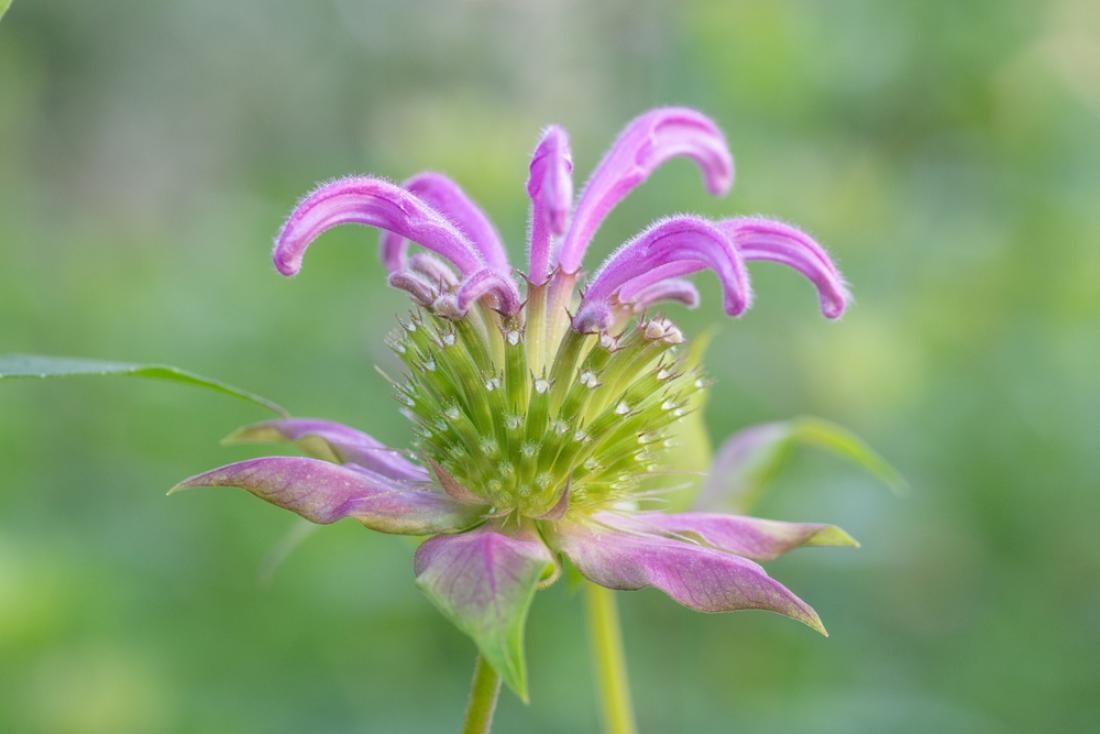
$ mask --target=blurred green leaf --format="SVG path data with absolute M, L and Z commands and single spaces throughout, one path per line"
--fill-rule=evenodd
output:
M 11 0 L 0 0 L 0 20 L 2 20 L 7 11 L 10 7 L 11 3 Z
M 293 552 L 322 526 L 297 517 L 294 523 L 264 557 L 260 566 L 257 579 L 260 586 L 269 587 L 273 581 L 276 573 Z
M 720 449 L 699 501 L 706 506 L 733 505 L 743 512 L 756 502 L 788 460 L 794 448 L 800 445 L 815 446 L 848 460 L 875 476 L 896 493 L 903 493 L 908 487 L 900 473 L 866 443 L 852 432 L 838 425 L 816 417 L 805 416 L 786 421 L 753 426 L 734 435 Z
M 694 392 L 685 408 L 687 413 L 682 420 L 671 425 L 669 438 L 673 446 L 666 452 L 663 471 L 647 479 L 643 484 L 644 489 L 661 493 L 669 502 L 665 509 L 671 512 L 685 510 L 690 505 L 703 483 L 712 458 L 712 447 L 703 416 L 708 393 L 707 389 Z M 691 340 L 680 367 L 683 371 L 698 368 L 718 329 L 711 326 Z
M 131 376 L 172 381 L 204 388 L 254 403 L 286 417 L 289 413 L 278 404 L 255 394 L 219 381 L 171 366 L 155 364 L 141 364 L 34 355 L 9 354 L 0 356 L 0 380 L 13 379 L 40 379 L 88 376 Z

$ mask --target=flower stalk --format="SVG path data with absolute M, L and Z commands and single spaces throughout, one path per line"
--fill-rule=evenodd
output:
M 501 685 L 501 678 L 483 656 L 478 655 L 470 688 L 469 697 L 461 734 L 486 734 L 490 731 Z
M 586 613 L 593 663 L 600 690 L 601 712 L 605 734 L 635 734 L 636 729 L 616 601 L 614 595 L 610 590 L 592 583 L 586 583 Z

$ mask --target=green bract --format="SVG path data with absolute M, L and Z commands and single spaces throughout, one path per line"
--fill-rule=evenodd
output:
M 395 384 L 406 415 L 417 425 L 417 451 L 444 469 L 462 487 L 494 507 L 495 511 L 537 518 L 553 512 L 568 488 L 570 507 L 605 506 L 634 498 L 645 475 L 659 467 L 668 446 L 671 425 L 682 418 L 705 383 L 700 368 L 689 366 L 676 347 L 684 340 L 678 329 L 662 318 L 647 319 L 616 338 L 566 330 L 548 367 L 536 373 L 529 361 L 524 326 L 514 320 L 497 329 L 495 319 L 465 318 L 452 321 L 420 310 L 391 335 L 390 345 L 408 368 L 404 381 Z

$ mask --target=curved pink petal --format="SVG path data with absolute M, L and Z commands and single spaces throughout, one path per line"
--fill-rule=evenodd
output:
M 434 285 L 422 276 L 409 270 L 392 272 L 387 277 L 387 284 L 391 287 L 406 291 L 414 301 L 423 306 L 430 307 L 439 296 L 439 292 Z
M 430 253 L 418 252 L 408 257 L 408 269 L 424 277 L 440 290 L 450 289 L 456 286 L 459 282 L 452 268 L 440 259 Z
M 523 525 L 506 529 L 501 525 L 490 523 L 460 535 L 432 537 L 420 546 L 415 555 L 415 570 L 417 583 L 439 609 L 462 631 L 473 639 L 484 657 L 518 695 L 525 700 L 527 696 L 526 669 L 522 650 L 524 627 L 528 610 L 539 582 L 553 570 L 554 564 L 549 550 L 532 527 Z
M 692 512 L 668 514 L 660 512 L 648 512 L 629 515 L 617 515 L 604 512 L 594 515 L 595 519 L 609 526 L 629 532 L 649 534 L 664 534 L 701 542 L 717 549 L 755 560 L 771 560 L 793 549 L 804 546 L 847 546 L 858 547 L 858 543 L 847 533 L 834 525 L 786 522 L 745 516 L 716 513 Z
M 504 314 L 511 315 L 517 314 L 522 305 L 518 289 L 514 281 L 510 277 L 486 268 L 473 274 L 462 283 L 457 293 L 457 308 L 460 313 L 464 313 L 476 302 L 481 298 L 490 294 L 495 297 L 497 310 Z
M 658 269 L 666 276 L 674 272 L 678 275 L 705 267 L 714 271 L 723 286 L 725 311 L 731 315 L 738 315 L 751 304 L 751 288 L 743 262 L 726 235 L 714 225 L 700 218 L 683 216 L 669 219 L 656 223 L 614 252 L 599 269 L 586 288 L 573 327 L 583 331 L 607 329 L 610 300 L 626 285 Z
M 555 527 L 551 542 L 570 559 L 581 573 L 594 582 L 612 589 L 633 590 L 648 587 L 660 589 L 678 602 L 698 611 L 721 612 L 745 609 L 764 609 L 793 618 L 824 634 L 825 630 L 816 612 L 784 586 L 767 575 L 763 568 L 751 560 L 719 550 L 665 537 L 644 535 L 577 523 L 560 523 Z
M 682 260 L 665 264 L 649 270 L 624 284 L 619 290 L 618 294 L 621 301 L 625 303 L 630 303 L 635 301 L 639 293 L 666 280 L 692 274 L 707 269 L 707 263 L 699 261 Z
M 643 114 L 627 125 L 587 182 L 574 210 L 572 223 L 560 247 L 557 262 L 565 273 L 573 274 L 580 269 L 584 254 L 593 236 L 608 214 L 630 191 L 647 179 L 652 172 L 671 157 L 688 156 L 700 166 L 709 193 L 723 195 L 732 185 L 734 171 L 732 158 L 722 133 L 709 118 L 693 110 L 685 108 L 658 108 Z
M 488 217 L 455 181 L 443 174 L 434 172 L 424 172 L 407 179 L 401 187 L 416 196 L 454 225 L 474 244 L 486 264 L 492 268 L 508 272 L 509 266 L 507 255 L 499 235 Z M 391 231 L 383 232 L 381 243 L 382 258 L 386 265 L 404 263 L 408 241 L 403 235 Z
M 527 191 L 532 203 L 531 216 L 529 278 L 536 283 L 542 282 L 548 274 L 552 236 L 560 236 L 566 231 L 573 197 L 572 170 L 573 166 L 568 136 L 563 128 L 556 126 L 549 126 L 536 148 L 530 165 Z
M 368 177 L 348 177 L 325 184 L 305 197 L 295 208 L 277 237 L 273 255 L 276 268 L 284 275 L 291 276 L 299 272 L 305 250 L 323 232 L 339 224 L 354 223 L 377 227 L 413 241 L 449 260 L 465 275 L 475 272 L 484 266 L 482 259 L 469 239 L 441 215 L 419 198 L 398 186 L 380 179 Z M 390 272 L 404 269 L 404 252 L 385 258 L 386 267 Z
M 698 306 L 700 299 L 700 295 L 696 287 L 688 280 L 677 278 L 667 278 L 635 292 L 632 297 L 628 299 L 620 292 L 620 297 L 632 306 L 634 311 L 638 312 L 648 308 L 655 303 L 666 301 L 677 301 L 692 309 Z
M 842 276 L 823 247 L 803 231 L 781 222 L 759 217 L 740 217 L 722 221 L 718 224 L 728 235 L 745 260 L 768 260 L 781 263 L 797 270 L 813 283 L 818 290 L 822 313 L 828 318 L 835 319 L 840 317 L 852 299 Z
M 357 466 L 391 479 L 420 482 L 429 481 L 429 475 L 425 469 L 407 460 L 400 452 L 387 446 L 365 433 L 337 422 L 308 418 L 292 418 L 266 421 L 246 426 L 236 431 L 225 439 L 223 443 L 254 443 L 295 442 L 314 457 Z
M 236 487 L 316 523 L 327 524 L 350 516 L 369 528 L 387 533 L 419 535 L 460 531 L 477 523 L 485 509 L 461 504 L 442 494 L 430 491 L 412 489 L 322 460 L 296 457 L 267 457 L 235 463 L 186 479 L 170 492 L 197 487 Z

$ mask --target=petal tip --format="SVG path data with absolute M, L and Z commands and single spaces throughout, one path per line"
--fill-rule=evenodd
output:
M 192 484 L 190 479 L 179 482 L 166 491 L 166 496 L 171 496 L 180 492 L 202 485 Z
M 808 546 L 827 547 L 849 547 L 858 549 L 862 546 L 856 539 L 843 529 L 834 525 L 823 525 L 807 539 L 804 545 Z
M 285 277 L 292 277 L 298 274 L 301 268 L 301 261 L 300 257 L 287 256 L 282 250 L 282 243 L 277 245 L 272 259 L 275 267 L 278 272 Z

